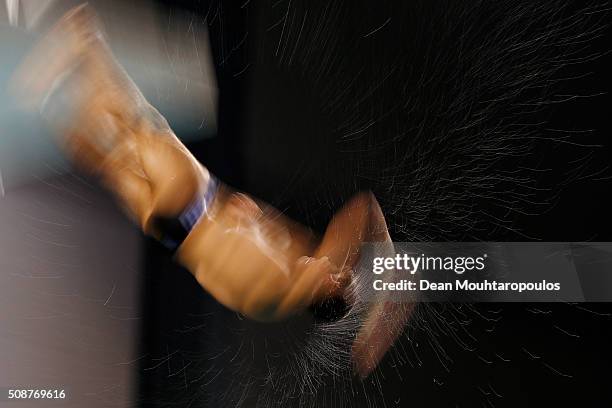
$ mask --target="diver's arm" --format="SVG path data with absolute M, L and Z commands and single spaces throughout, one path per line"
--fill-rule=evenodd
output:
M 357 250 L 353 244 L 363 235 L 352 227 L 345 230 L 356 237 L 342 236 L 333 228 L 333 239 L 324 237 L 322 246 L 309 230 L 287 218 L 271 207 L 233 190 L 211 176 L 207 169 L 198 162 L 173 133 L 165 119 L 147 101 L 113 57 L 91 11 L 83 5 L 69 12 L 36 47 L 17 72 L 13 86 L 23 101 L 39 110 L 58 136 L 58 142 L 80 168 L 98 177 L 144 232 L 166 242 L 167 232 L 159 221 L 178 218 L 207 192 L 213 180 L 218 186 L 212 197 L 198 212 L 175 249 L 177 260 L 188 268 L 202 286 L 224 305 L 253 318 L 265 320 L 282 318 L 337 290 L 340 284 L 346 282 L 348 251 Z

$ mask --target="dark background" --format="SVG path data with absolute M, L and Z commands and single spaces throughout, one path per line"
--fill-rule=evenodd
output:
M 208 25 L 219 87 L 219 123 L 217 137 L 188 146 L 200 160 L 225 182 L 267 201 L 320 233 L 341 203 L 359 190 L 372 189 L 382 206 L 394 240 L 611 241 L 610 157 L 610 33 L 608 3 L 537 2 L 397 2 L 353 1 L 349 2 L 253 1 L 236 2 L 163 1 L 169 19 L 179 9 L 191 12 L 196 22 Z M 140 340 L 139 401 L 142 406 L 514 406 L 610 406 L 612 395 L 608 389 L 612 311 L 608 304 L 491 304 L 423 307 L 396 348 L 369 380 L 321 378 L 321 385 L 303 394 L 277 391 L 288 389 L 265 379 L 270 367 L 291 360 L 291 324 L 264 325 L 248 322 L 217 304 L 188 273 L 177 268 L 160 245 L 147 240 L 143 297 L 145 316 Z M 302 382 L 300 373 L 280 379 L 286 384 Z

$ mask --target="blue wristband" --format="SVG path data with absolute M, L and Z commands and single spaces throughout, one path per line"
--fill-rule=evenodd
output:
M 175 218 L 169 219 L 162 217 L 157 217 L 154 221 L 156 228 L 161 234 L 160 242 L 167 248 L 172 251 L 176 251 L 203 216 L 207 215 L 211 207 L 219 187 L 219 183 L 217 179 L 211 175 L 209 181 L 203 194 L 198 194 L 190 204 Z

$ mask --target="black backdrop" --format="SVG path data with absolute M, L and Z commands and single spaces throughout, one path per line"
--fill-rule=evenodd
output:
M 390 2 L 360 1 L 327 3 L 248 1 L 240 2 L 163 2 L 170 16 L 176 9 L 187 9 L 199 23 L 208 24 L 220 90 L 218 137 L 190 145 L 195 155 L 225 182 L 266 200 L 319 232 L 350 194 L 363 189 L 373 189 L 387 217 L 393 239 L 486 240 L 611 241 L 610 155 L 610 68 L 608 15 L 595 6 L 554 1 L 533 5 L 528 2 Z M 401 367 L 387 358 L 374 382 L 327 382 L 315 394 L 282 401 L 283 406 L 610 406 L 612 395 L 608 389 L 612 309 L 608 304 L 553 305 L 488 304 L 453 313 L 441 306 L 425 316 L 448 322 L 415 328 L 400 348 L 415 350 Z M 144 323 L 142 328 L 138 402 L 145 406 L 253 406 L 264 393 L 263 406 L 282 402 L 262 380 L 241 399 L 245 383 L 232 359 L 246 325 L 249 333 L 283 333 L 283 328 L 254 325 L 219 306 L 154 242 L 147 242 L 143 291 Z M 245 364 L 266 367 L 268 349 L 253 336 L 253 359 Z M 457 325 L 467 329 L 471 340 L 465 347 L 452 334 Z M 488 185 L 486 177 L 469 172 L 468 166 L 481 167 L 482 175 L 500 174 L 497 186 Z M 501 146 L 487 140 L 519 135 Z M 521 202 L 521 186 L 527 183 L 529 195 Z M 456 175 L 460 182 L 438 185 Z M 462 324 L 447 323 L 459 313 Z M 490 157 L 496 149 L 503 149 L 494 162 Z

